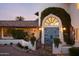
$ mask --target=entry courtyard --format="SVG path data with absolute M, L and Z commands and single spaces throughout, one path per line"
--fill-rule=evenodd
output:
M 5 3 L 7 4 L 0 4 L 1 8 L 0 6 L 0 56 L 72 56 L 74 55 L 79 56 L 79 51 L 78 53 L 79 49 L 79 22 L 78 24 L 79 20 L 78 21 L 79 17 L 79 12 L 77 8 L 78 6 L 79 8 L 79 4 L 75 3 L 71 4 L 65 3 L 64 4 L 60 3 L 56 4 L 58 3 L 52 4 L 54 3 L 38 4 L 40 3 L 36 4 L 30 4 L 32 3 L 26 4 L 27 3 L 23 4 L 19 4 L 17 3 L 13 4 L 9 4 Z
M 52 52 L 46 52 L 48 51 L 43 48 L 40 48 L 34 51 L 29 49 L 23 49 L 15 45 L 10 46 L 12 45 L 0 45 L 0 56 L 52 56 L 54 55 L 50 53 Z

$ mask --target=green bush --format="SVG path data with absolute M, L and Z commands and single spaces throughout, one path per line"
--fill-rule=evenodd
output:
M 25 36 L 25 32 L 22 31 L 24 30 L 18 30 L 12 29 L 11 31 L 11 35 L 16 39 L 24 39 L 26 35 Z
M 79 47 L 73 47 L 69 49 L 69 55 L 72 56 L 79 56 Z

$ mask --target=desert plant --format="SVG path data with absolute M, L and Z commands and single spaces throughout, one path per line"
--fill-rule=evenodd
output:
M 58 38 L 54 38 L 53 41 L 55 45 L 55 47 L 57 47 L 58 48 L 60 43 L 61 43 L 60 39 Z
M 30 36 L 29 37 L 28 32 L 25 33 L 26 36 L 24 38 L 25 41 L 29 41 L 30 39 L 29 40 Z
M 20 16 L 17 16 L 16 19 L 18 21 L 24 21 L 24 17 Z
M 34 33 L 32 33 L 32 36 L 30 40 L 32 45 L 33 45 L 33 47 L 36 40 L 36 36 L 35 38 Z

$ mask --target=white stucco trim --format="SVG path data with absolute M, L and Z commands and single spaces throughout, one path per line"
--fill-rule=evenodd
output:
M 44 28 L 42 26 L 42 34 L 41 39 L 41 43 L 44 44 Z
M 39 22 L 39 28 L 41 24 L 41 17 L 40 19 L 41 15 L 41 12 L 39 12 L 39 17 L 38 15 L 39 20 L 38 24 Z
M 51 26 L 52 27 L 59 27 L 59 38 L 60 38 L 62 43 L 64 43 L 63 36 L 63 31 L 61 31 L 62 27 L 62 23 L 59 17 L 56 16 L 52 14 L 51 14 L 47 16 L 43 19 L 42 26 L 42 36 L 41 41 L 43 45 L 44 43 L 44 28 L 46 27 L 44 24 L 45 20 L 51 16 L 57 18 L 59 22 L 59 26 Z M 48 27 L 50 27 L 50 26 L 46 26 Z

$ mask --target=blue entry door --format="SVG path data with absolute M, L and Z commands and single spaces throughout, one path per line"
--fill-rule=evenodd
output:
M 48 27 L 44 28 L 44 40 L 46 45 L 50 45 L 51 46 L 53 42 L 53 38 L 55 38 L 59 37 L 59 28 L 57 27 Z

